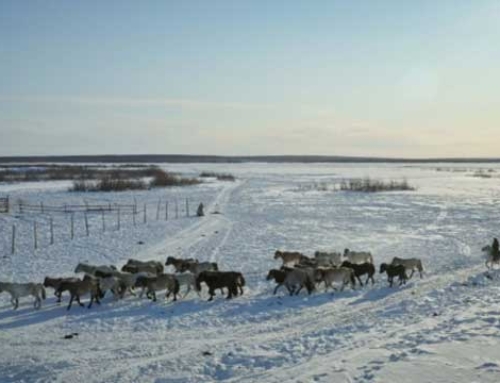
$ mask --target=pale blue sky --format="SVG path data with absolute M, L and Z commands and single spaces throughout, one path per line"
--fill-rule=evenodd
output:
M 498 92 L 500 85 L 500 2 L 496 1 L 194 1 L 0 1 L 0 155 L 163 153 L 239 155 L 288 154 L 359 155 L 398 157 L 500 156 L 500 112 Z

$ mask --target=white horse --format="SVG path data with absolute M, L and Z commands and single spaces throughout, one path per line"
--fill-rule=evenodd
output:
M 315 269 L 315 281 L 318 283 L 324 282 L 325 287 L 325 291 L 327 291 L 329 287 L 335 290 L 333 284 L 340 284 L 340 291 L 343 291 L 345 285 L 350 284 L 352 288 L 354 288 L 355 280 L 354 271 L 350 268 L 345 267 L 333 268 L 320 268 Z
M 219 271 L 217 263 L 213 262 L 190 262 L 186 264 L 186 270 L 194 274 L 195 275 L 197 275 L 204 271 Z
M 316 251 L 314 254 L 314 259 L 318 262 L 318 266 L 339 266 L 342 262 L 342 255 L 341 253 L 333 252 L 328 252 Z
M 407 271 L 411 270 L 411 274 L 408 279 L 411 279 L 414 273 L 415 269 L 419 271 L 420 277 L 421 279 L 423 275 L 423 269 L 421 260 L 417 258 L 410 258 L 406 259 L 395 257 L 394 257 L 391 263 L 391 265 L 397 266 L 398 265 L 403 265 Z
M 187 273 L 175 274 L 175 278 L 176 278 L 179 284 L 179 286 L 187 286 L 187 288 L 183 296 L 183 298 L 185 298 L 191 290 L 192 286 L 200 298 L 200 293 L 197 289 L 196 286 L 196 275 L 190 272 L 185 272 Z
M 11 302 L 13 306 L 14 310 L 18 308 L 19 302 L 19 298 L 31 295 L 35 297 L 34 308 L 38 310 L 41 306 L 42 300 L 46 300 L 46 293 L 44 288 L 42 284 L 36 283 L 16 283 L 0 282 L 0 292 L 8 292 L 11 296 Z
M 346 248 L 344 251 L 344 256 L 350 263 L 354 264 L 358 264 L 369 263 L 373 264 L 373 257 L 371 253 L 369 252 L 359 251 L 361 252 L 352 251 Z
M 274 255 L 274 260 L 282 259 L 283 265 L 284 266 L 288 265 L 293 267 L 295 264 L 299 264 L 303 258 L 304 256 L 303 254 L 299 252 L 295 252 L 283 251 L 277 250 Z
M 494 264 L 500 265 L 500 257 L 498 256 L 494 256 L 492 253 L 492 247 L 491 245 L 487 245 L 481 249 L 486 255 L 487 259 L 485 263 L 485 264 L 488 269 L 493 267 Z

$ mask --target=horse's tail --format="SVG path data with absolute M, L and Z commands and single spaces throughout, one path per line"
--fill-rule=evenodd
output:
M 419 260 L 418 263 L 417 267 L 418 265 L 418 268 L 419 272 L 423 272 L 423 268 L 421 260 Z
M 239 278 L 240 284 L 241 286 L 245 286 L 246 284 L 246 282 L 243 276 L 244 275 L 240 273 L 238 276 Z
M 44 285 L 40 285 L 41 293 L 43 301 L 44 300 L 46 299 L 46 291 L 44 287 L 42 286 Z

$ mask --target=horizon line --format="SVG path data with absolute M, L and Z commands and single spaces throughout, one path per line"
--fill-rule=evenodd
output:
M 197 162 L 208 163 L 213 162 L 218 163 L 222 162 L 231 163 L 258 162 L 295 163 L 362 162 L 376 162 L 380 163 L 387 162 L 395 163 L 400 162 L 406 163 L 433 162 L 459 162 L 463 163 L 472 162 L 477 163 L 500 162 L 500 157 L 437 157 L 417 158 L 362 156 L 328 155 L 218 155 L 196 154 L 79 154 L 77 155 L 30 155 L 0 156 L 0 163 L 27 162 L 58 162 L 71 163 L 94 162 L 105 162 L 109 163 L 118 162 L 134 162 L 143 163 L 147 162 L 158 163 L 164 162 L 166 163 L 173 162 L 180 163 L 185 162 L 190 163 Z

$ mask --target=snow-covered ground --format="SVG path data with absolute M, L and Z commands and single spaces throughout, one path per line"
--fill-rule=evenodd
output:
M 72 240 L 63 232 L 51 246 L 43 236 L 38 250 L 34 251 L 30 234 L 33 219 L 44 223 L 47 217 L 22 214 L 0 215 L 0 281 L 41 281 L 47 275 L 71 275 L 78 261 L 123 265 L 129 257 L 164 261 L 168 255 L 216 261 L 221 269 L 242 271 L 248 281 L 244 296 L 228 301 L 221 297 L 209 303 L 193 294 L 178 302 L 153 302 L 132 297 L 116 302 L 109 298 L 89 310 L 75 306 L 68 312 L 50 295 L 39 312 L 33 309 L 31 299 L 25 299 L 17 311 L 12 310 L 6 294 L 0 294 L 0 382 L 207 382 L 211 381 L 266 382 L 497 382 L 500 375 L 500 272 L 486 273 L 480 248 L 500 234 L 500 167 L 496 165 L 306 164 L 176 164 L 167 168 L 194 176 L 203 170 L 230 172 L 238 177 L 237 183 L 215 182 L 185 188 L 134 193 L 80 195 L 66 192 L 67 183 L 0 185 L 0 195 L 8 193 L 11 198 L 47 203 L 73 203 L 84 198 L 124 203 L 133 199 L 153 205 L 160 199 L 185 201 L 205 202 L 207 215 L 203 218 L 156 219 L 152 210 L 147 223 L 134 225 L 126 219 L 119 230 L 99 231 L 99 215 L 91 223 L 91 236 L 79 235 Z M 268 270 L 279 265 L 272 259 L 275 249 L 298 250 L 310 255 L 316 250 L 340 250 L 347 248 L 372 251 L 377 265 L 396 256 L 422 258 L 426 277 L 415 277 L 403 288 L 390 288 L 379 274 L 375 285 L 334 294 L 319 291 L 310 296 L 287 297 L 284 291 L 273 297 L 273 285 L 264 279 Z M 417 191 L 368 194 L 316 190 L 315 185 L 332 185 L 347 177 L 368 177 L 389 180 L 406 179 Z M 13 222 L 25 231 L 14 255 L 10 255 L 10 235 Z M 471 177 L 479 169 L 491 170 L 492 178 Z M 71 339 L 64 339 L 65 334 L 79 333 Z M 223 214 L 209 214 L 217 209 Z

